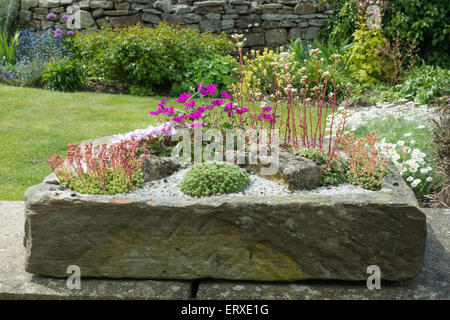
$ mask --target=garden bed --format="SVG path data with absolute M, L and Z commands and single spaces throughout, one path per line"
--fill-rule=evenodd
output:
M 369 265 L 379 265 L 384 280 L 403 281 L 415 277 L 422 270 L 426 237 L 426 221 L 412 192 L 400 176 L 385 177 L 380 191 L 328 193 L 321 188 L 300 193 L 284 191 L 277 195 L 235 194 L 198 198 L 172 196 L 160 193 L 152 193 L 150 187 L 144 186 L 147 191 L 116 195 L 88 195 L 61 188 L 54 176 L 50 176 L 42 184 L 29 188 L 25 195 L 25 223 L 26 271 L 33 273 L 65 278 L 68 265 L 79 265 L 83 277 L 178 279 L 195 279 L 207 277 L 225 279 L 282 281 L 317 279 L 366 280 Z

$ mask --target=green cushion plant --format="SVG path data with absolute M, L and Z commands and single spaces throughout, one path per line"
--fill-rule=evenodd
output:
M 225 163 L 207 162 L 196 166 L 189 170 L 184 177 L 181 183 L 181 191 L 190 196 L 208 196 L 239 192 L 245 189 L 250 184 L 250 175 L 243 169 L 237 166 Z

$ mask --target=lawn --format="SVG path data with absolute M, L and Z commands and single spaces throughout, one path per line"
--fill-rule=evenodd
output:
M 76 93 L 64 93 L 38 89 L 24 88 L 0 85 L 0 200 L 23 200 L 23 194 L 28 187 L 41 182 L 51 171 L 47 163 L 48 156 L 52 154 L 65 155 L 66 146 L 70 143 L 79 143 L 84 140 L 120 133 L 128 132 L 138 128 L 143 128 L 156 123 L 158 119 L 149 115 L 149 111 L 156 109 L 162 97 L 139 97 L 128 95 L 102 94 L 82 92 Z M 169 106 L 176 99 L 169 99 Z M 314 123 L 317 116 L 312 115 Z
M 84 140 L 133 130 L 137 128 L 144 128 L 157 121 L 148 115 L 149 111 L 160 102 L 160 97 L 139 97 L 124 95 L 86 93 L 63 93 L 44 90 L 13 87 L 0 85 L 0 200 L 23 200 L 23 194 L 28 187 L 41 182 L 43 178 L 51 172 L 46 160 L 49 154 L 64 154 L 68 143 L 78 143 Z

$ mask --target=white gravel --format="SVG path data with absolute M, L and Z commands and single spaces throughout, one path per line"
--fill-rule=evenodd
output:
M 345 184 L 329 187 L 322 187 L 311 190 L 298 190 L 290 191 L 283 185 L 279 183 L 264 179 L 256 175 L 250 174 L 250 185 L 241 192 L 232 194 L 235 196 L 250 196 L 273 197 L 283 197 L 295 194 L 308 194 L 331 195 L 360 194 L 372 194 L 378 192 L 390 191 L 390 189 L 383 189 L 379 191 L 373 191 L 364 189 L 358 186 L 354 186 L 349 184 Z M 145 196 L 166 197 L 174 197 L 184 199 L 195 199 L 183 193 L 180 189 L 180 185 L 183 178 L 186 173 L 190 168 L 186 168 L 178 171 L 172 175 L 166 178 L 150 182 L 145 183 L 143 187 L 125 195 L 127 196 L 135 196 L 140 197 Z M 224 195 L 214 197 L 224 197 Z

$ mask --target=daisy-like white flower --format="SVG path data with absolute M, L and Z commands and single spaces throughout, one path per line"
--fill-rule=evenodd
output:
M 426 169 L 429 171 L 432 171 L 432 167 L 428 166 Z
M 396 143 L 400 146 L 403 146 L 405 142 L 402 140 L 400 140 Z
M 414 173 L 417 172 L 418 168 L 416 166 L 412 166 L 409 168 L 410 172 Z
M 420 171 L 420 173 L 425 174 L 428 172 L 427 168 L 422 168 Z
M 409 176 L 406 180 L 409 182 L 413 181 L 415 179 L 411 176 Z
M 416 187 L 421 181 L 420 179 L 415 179 L 411 184 L 412 187 Z
M 426 178 L 427 183 L 428 182 L 430 182 L 434 179 L 431 177 L 432 176 Z
M 411 133 L 405 133 L 404 136 L 407 137 L 411 136 L 413 134 Z
M 400 175 L 403 175 L 407 170 L 407 168 L 405 167 L 401 167 L 399 170 Z
M 416 141 L 414 139 L 410 141 L 410 143 L 411 145 L 415 143 Z

